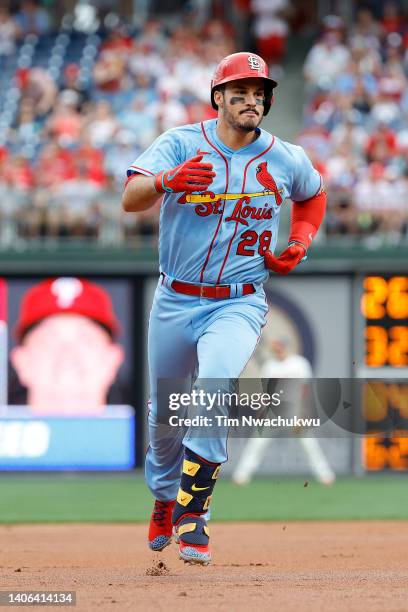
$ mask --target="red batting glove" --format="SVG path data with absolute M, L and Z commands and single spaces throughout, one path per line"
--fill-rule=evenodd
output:
M 213 166 L 209 163 L 201 163 L 203 155 L 198 155 L 182 163 L 170 170 L 162 172 L 154 176 L 154 182 L 155 188 L 158 193 L 181 193 L 185 192 L 189 193 L 199 191 L 206 191 L 216 175 L 213 171 Z
M 274 256 L 272 252 L 268 250 L 264 255 L 265 265 L 269 270 L 271 270 L 280 275 L 286 275 L 300 263 L 306 256 L 306 249 L 302 244 L 294 243 L 288 246 L 278 257 Z

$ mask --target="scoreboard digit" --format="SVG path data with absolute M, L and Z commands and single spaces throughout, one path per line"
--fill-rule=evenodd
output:
M 363 408 L 367 425 L 367 433 L 372 436 L 365 439 L 363 447 L 363 461 L 366 469 L 373 471 L 388 469 L 399 471 L 408 470 L 408 382 L 397 385 L 389 380 L 398 377 L 398 368 L 408 367 L 408 276 L 373 276 L 363 278 L 363 290 L 361 298 L 361 313 L 364 318 L 365 363 L 368 368 L 382 368 L 381 377 L 386 377 L 380 384 L 383 392 L 376 395 L 383 400 L 377 404 L 375 411 L 367 409 L 367 398 L 363 397 Z M 392 434 L 381 434 L 388 421 L 394 423 L 396 427 Z
M 365 328 L 365 362 L 368 367 L 408 367 L 408 276 L 398 276 L 387 277 L 379 276 L 367 276 L 363 282 L 363 294 L 361 300 L 361 312 L 366 321 Z

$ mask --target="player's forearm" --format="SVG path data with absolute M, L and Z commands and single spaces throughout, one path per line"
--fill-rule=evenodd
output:
M 146 210 L 152 207 L 161 195 L 155 189 L 153 177 L 149 177 L 139 174 L 131 179 L 126 186 L 122 198 L 122 206 L 125 212 L 138 212 Z
M 299 202 L 293 202 L 292 209 L 291 223 L 289 239 L 289 243 L 294 242 L 302 244 L 307 250 L 318 231 L 325 215 L 327 198 L 326 193 L 323 191 L 307 200 Z
M 171 193 L 191 193 L 195 191 L 206 191 L 212 182 L 215 175 L 212 164 L 206 162 L 202 162 L 203 154 L 193 157 L 166 171 L 162 171 L 150 177 L 138 174 L 132 175 L 128 178 L 122 199 L 122 206 L 126 212 L 137 212 L 145 210 L 153 206 L 156 201 L 162 194 Z

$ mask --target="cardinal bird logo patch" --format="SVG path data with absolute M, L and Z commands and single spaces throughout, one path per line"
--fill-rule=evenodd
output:
M 259 164 L 256 169 L 256 177 L 259 183 L 263 186 L 265 190 L 272 191 L 274 195 L 276 203 L 279 207 L 283 200 L 281 194 L 281 190 L 279 190 L 276 183 L 274 179 L 267 169 L 267 163 L 266 161 Z

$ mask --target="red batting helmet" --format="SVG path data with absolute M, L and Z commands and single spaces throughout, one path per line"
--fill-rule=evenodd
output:
M 211 84 L 211 100 L 213 108 L 217 110 L 217 106 L 214 99 L 214 92 L 219 85 L 237 80 L 251 78 L 263 78 L 265 86 L 265 94 L 264 115 L 267 115 L 270 109 L 272 101 L 273 89 L 277 86 L 277 82 L 270 78 L 268 67 L 264 60 L 259 56 L 255 54 L 247 52 L 238 52 L 230 55 L 221 60 L 215 71 Z
M 28 329 L 49 316 L 57 314 L 78 314 L 93 320 L 106 328 L 113 335 L 117 335 L 121 329 L 114 313 L 112 303 L 109 295 L 105 289 L 98 285 L 83 279 L 66 277 L 68 278 L 54 278 L 43 281 L 28 290 L 24 296 L 22 301 L 19 319 L 14 330 L 16 337 L 20 341 Z

